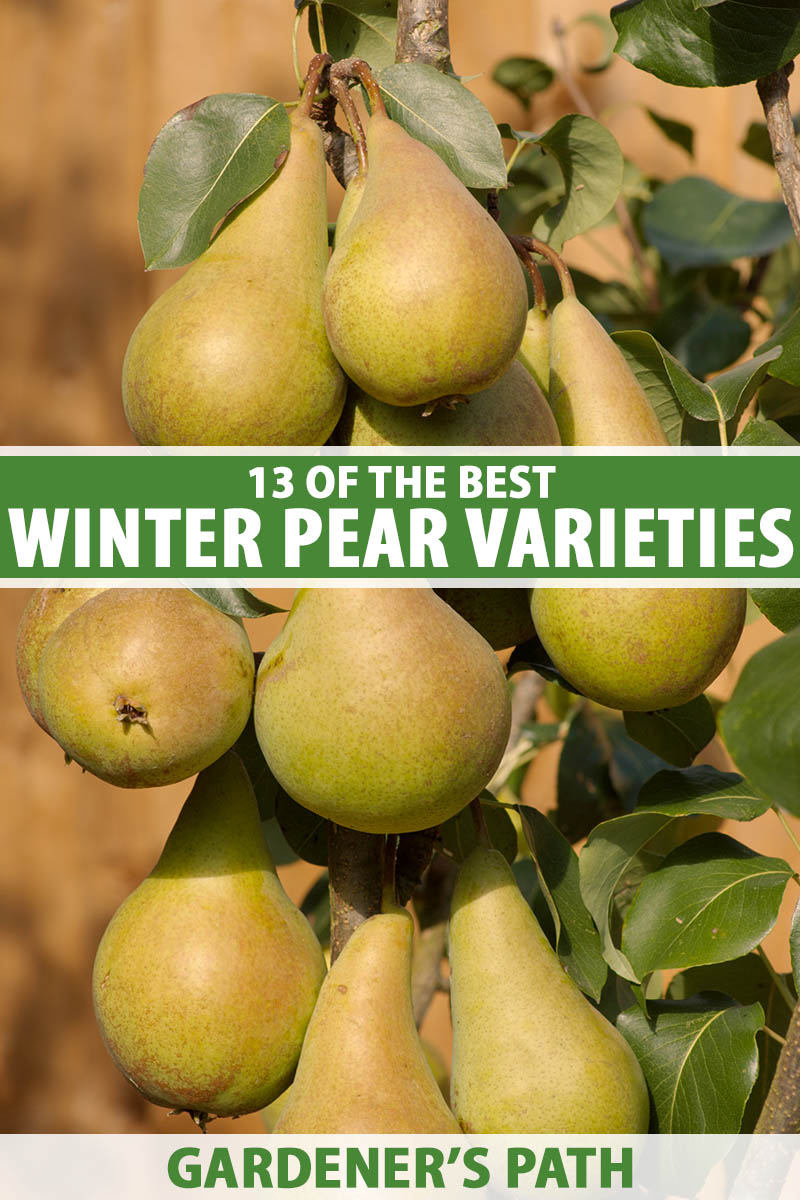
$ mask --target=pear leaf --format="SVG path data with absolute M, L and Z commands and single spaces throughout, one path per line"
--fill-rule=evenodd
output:
M 502 854 L 509 863 L 513 863 L 518 851 L 518 842 L 516 830 L 506 809 L 498 804 L 490 793 L 486 792 L 481 797 L 481 808 L 491 846 Z M 441 825 L 441 835 L 443 847 L 459 862 L 463 862 L 479 843 L 470 805 L 445 822 Z
M 283 104 L 269 97 L 252 94 L 219 94 L 209 96 L 175 114 L 161 130 L 149 152 L 139 198 L 138 220 L 140 237 L 147 270 L 179 267 L 188 264 L 207 248 L 214 230 L 221 220 L 247 197 L 264 185 L 275 174 L 290 146 L 290 122 Z
M 300 911 L 306 916 L 320 943 L 324 946 L 330 943 L 331 918 L 330 903 L 329 878 L 328 871 L 324 870 L 307 892 L 300 905 Z
M 788 632 L 800 624 L 800 589 L 790 588 L 751 588 L 750 594 L 754 602 L 771 623 L 782 632 Z
M 233 617 L 250 618 L 258 618 L 263 616 L 287 611 L 286 610 L 262 600 L 249 590 L 245 588 L 191 588 L 191 590 L 228 615 Z
M 756 391 L 766 375 L 771 363 L 782 356 L 782 346 L 773 346 L 771 349 L 716 376 L 711 383 L 721 413 L 725 420 L 734 419 L 740 415 Z
M 773 421 L 751 418 L 731 445 L 736 446 L 797 447 L 800 443 L 784 431 L 782 427 Z
M 620 1015 L 617 1026 L 637 1055 L 654 1101 L 659 1134 L 727 1134 L 738 1133 L 747 1099 L 755 1083 L 758 1065 L 756 1034 L 764 1025 L 764 1013 L 759 1003 L 743 1006 L 711 992 L 682 1002 L 671 1001 L 651 1002 L 649 1019 L 636 1006 Z
M 322 16 L 327 50 L 336 61 L 354 57 L 367 60 L 374 72 L 394 62 L 397 32 L 397 0 L 322 0 Z M 315 50 L 319 52 L 321 48 L 317 4 L 312 2 L 309 7 L 309 34 Z
M 670 445 L 680 445 L 683 412 L 697 410 L 716 413 L 713 394 L 708 387 L 692 377 L 680 363 L 648 333 L 643 331 L 622 331 L 612 335 L 643 389 L 661 424 Z
M 625 712 L 623 716 L 626 730 L 629 736 L 666 761 L 679 767 L 689 767 L 700 751 L 709 743 L 716 733 L 716 723 L 713 711 L 707 698 L 702 695 L 683 705 L 653 712 Z
M 769 370 L 770 375 L 794 386 L 800 386 L 800 308 L 798 308 L 774 334 L 755 351 L 758 359 L 777 347 L 782 351 L 779 355 L 774 354 L 770 356 L 771 364 Z
M 720 729 L 727 748 L 737 765 L 765 797 L 796 815 L 800 815 L 800 793 L 796 784 L 800 774 L 800 708 L 796 702 L 800 691 L 800 626 L 758 651 L 745 664 L 730 701 L 723 707 L 720 716 Z
M 477 97 L 452 76 L 444 75 L 431 65 L 420 63 L 398 63 L 381 69 L 376 76 L 389 116 L 400 124 L 414 137 L 434 150 L 465 186 L 472 188 L 503 188 L 506 184 L 505 161 L 500 134 L 490 114 Z
M 670 141 L 684 149 L 690 157 L 694 157 L 694 129 L 689 125 L 664 116 L 649 108 L 644 109 L 650 119 Z
M 624 165 L 622 153 L 613 135 L 600 123 L 580 114 L 570 114 L 561 118 L 548 130 L 539 136 L 538 145 L 557 161 L 563 177 L 565 193 L 559 203 L 543 212 L 534 225 L 534 233 L 560 252 L 565 241 L 594 227 L 610 212 L 622 188 Z
M 729 960 L 748 952 L 761 942 L 776 921 L 785 886 L 794 872 L 784 860 L 760 855 L 722 833 L 709 833 L 696 836 L 669 854 L 660 869 L 647 877 L 642 883 L 625 917 L 622 941 L 622 950 L 641 979 L 655 969 L 679 968 Z
M 275 801 L 275 817 L 287 843 L 298 857 L 313 865 L 326 866 L 328 862 L 328 821 L 305 808 L 292 799 L 280 786 Z
M 537 58 L 518 56 L 502 60 L 492 71 L 492 80 L 514 96 L 525 106 L 529 106 L 531 98 L 538 92 L 545 90 L 553 82 L 554 72 L 548 64 Z

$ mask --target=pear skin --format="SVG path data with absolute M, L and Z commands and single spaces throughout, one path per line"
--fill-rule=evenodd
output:
M 326 441 L 340 416 L 347 384 L 326 340 L 321 311 L 321 286 L 328 259 L 325 165 L 322 131 L 298 109 L 291 117 L 290 151 L 285 162 L 267 184 L 237 210 L 208 248 L 145 314 L 131 338 L 123 368 L 123 399 L 127 420 L 138 441 L 145 445 L 321 445 Z
M 337 217 L 335 231 L 334 245 L 343 238 L 345 230 L 351 222 L 359 205 L 364 192 L 367 176 L 366 170 L 358 169 L 347 185 Z
M 460 1130 L 442 1095 L 414 1025 L 411 991 L 412 919 L 407 910 L 396 908 L 369 918 L 352 933 L 323 985 L 304 1042 L 295 1080 L 273 1131 L 277 1134 L 455 1134 Z
M 86 602 L 65 619 L 44 646 L 38 676 L 39 696 L 46 727 L 69 756 L 93 774 L 119 787 L 151 787 L 180 781 L 208 766 L 232 746 L 246 725 L 251 707 L 254 669 L 253 654 L 242 625 L 187 589 L 107 589 Z
M 41 728 L 49 733 L 41 708 L 39 697 L 38 675 L 41 656 L 47 641 L 67 616 L 105 588 L 46 588 L 34 590 L 24 610 L 17 630 L 16 649 L 17 676 L 21 692 L 27 708 Z
M 592 1006 L 562 968 L 517 885 L 511 869 L 499 852 L 478 846 L 461 866 L 453 898 L 450 925 L 451 1002 L 454 1031 L 451 1106 L 464 1132 L 480 1134 L 646 1134 L 649 1121 L 649 1095 L 638 1060 L 620 1033 Z
M 550 372 L 549 399 L 564 445 L 589 446 L 664 446 L 668 443 L 657 417 L 639 383 L 621 352 L 599 322 L 574 295 L 568 295 L 556 305 L 550 318 Z
M 258 1110 L 279 1095 L 292 1080 L 306 1028 L 325 972 L 324 954 L 309 924 L 282 889 L 263 839 L 256 800 L 246 771 L 237 756 L 230 752 L 200 775 L 152 872 L 118 909 L 101 939 L 92 975 L 95 1012 L 102 1037 L 119 1069 L 151 1102 L 196 1114 L 237 1115 Z
M 387 404 L 415 406 L 446 395 L 477 393 L 492 384 L 509 367 L 521 343 L 527 314 L 527 293 L 522 270 L 509 241 L 490 216 L 431 149 L 416 140 L 384 113 L 377 110 L 367 124 L 366 139 L 369 163 L 366 186 L 356 212 L 337 241 L 324 281 L 323 308 L 330 345 L 346 373 L 366 393 Z
M 423 416 L 426 405 L 404 408 L 382 403 L 352 385 L 334 439 L 337 444 L 365 446 L 400 445 L 446 446 L 455 445 L 559 445 L 560 439 L 558 429 L 547 402 L 533 379 L 519 362 L 513 362 L 504 375 L 487 389 L 464 398 L 457 398 L 453 408 L 441 403 L 428 416 Z
M 733 588 L 534 588 L 531 599 L 531 612 L 539 638 L 558 671 L 581 692 L 602 705 L 629 711 L 652 711 L 684 704 L 701 694 L 726 666 L 741 636 L 746 610 L 746 590 Z
M 535 631 L 530 611 L 529 588 L 436 588 L 436 593 L 478 631 L 495 650 L 501 650 L 516 646 L 534 637 Z
M 300 590 L 283 629 L 267 651 L 259 669 L 254 710 L 256 735 L 272 772 L 291 797 L 314 813 L 353 829 L 375 833 L 396 833 L 432 827 L 458 812 L 487 785 L 503 755 L 510 727 L 509 692 L 501 665 L 485 640 L 429 589 L 309 588 Z
M 550 383 L 550 330 L 548 313 L 535 305 L 529 311 L 521 345 L 516 358 L 530 374 L 545 397 L 548 395 Z

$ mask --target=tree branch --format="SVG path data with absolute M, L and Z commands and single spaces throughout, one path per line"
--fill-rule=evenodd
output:
M 794 128 L 789 100 L 789 77 L 795 65 L 791 62 L 777 71 L 758 80 L 756 86 L 763 108 L 770 140 L 775 168 L 779 178 L 784 202 L 788 211 L 796 239 L 800 243 L 800 150 Z
M 755 1127 L 755 1134 L 787 1133 L 792 1134 L 800 1133 L 800 1002 L 795 1007 L 786 1035 L 786 1040 L 779 1057 L 777 1067 L 765 1102 Z
M 383 884 L 383 836 L 358 832 L 330 822 L 329 827 L 328 860 L 331 915 L 331 962 L 335 960 L 351 934 L 365 920 L 381 911 Z
M 448 0 L 398 0 L 398 26 L 395 58 L 397 62 L 420 62 L 428 64 L 443 72 L 451 70 L 448 21 Z

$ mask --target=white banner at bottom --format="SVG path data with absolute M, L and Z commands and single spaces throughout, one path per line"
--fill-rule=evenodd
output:
M 589 1197 L 638 1197 L 657 1200 L 796 1200 L 800 1195 L 800 1136 L 638 1136 L 626 1137 L 468 1136 L 453 1138 L 411 1136 L 353 1137 L 279 1137 L 242 1135 L 210 1136 L 139 1135 L 0 1135 L 0 1196 L 5 1200 L 160 1200 L 173 1200 L 183 1192 L 252 1193 L 285 1193 L 304 1198 L 329 1197 L 330 1190 L 380 1195 L 397 1188 L 407 1197 L 463 1195 L 484 1198 L 510 1198 L 546 1194 Z

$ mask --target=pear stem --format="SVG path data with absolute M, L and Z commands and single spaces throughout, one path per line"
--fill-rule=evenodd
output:
M 366 90 L 372 115 L 379 113 L 385 116 L 387 115 L 382 95 L 378 84 L 369 65 L 363 60 L 354 58 L 337 63 L 337 75 L 355 78 L 361 83 Z
M 346 118 L 354 143 L 358 160 L 358 173 L 362 175 L 367 172 L 367 154 L 365 133 L 356 107 L 346 82 L 332 71 L 330 78 L 330 90 L 340 106 Z
M 470 804 L 470 809 L 476 834 L 476 838 L 479 845 L 486 848 L 491 848 L 491 843 L 489 837 L 481 802 L 480 797 L 476 797 Z
M 297 112 L 304 117 L 310 117 L 313 104 L 324 72 L 333 62 L 331 55 L 326 53 L 319 53 L 312 58 L 306 74 L 301 100 L 298 106 Z
M 537 253 L 550 262 L 557 272 L 562 291 L 562 296 L 566 297 L 575 295 L 575 288 L 568 268 L 563 258 L 546 243 L 531 235 L 524 237 L 511 237 L 512 244 L 519 243 L 525 250 Z
M 534 306 L 542 312 L 547 314 L 547 299 L 545 285 L 540 271 L 527 248 L 522 244 L 521 239 L 513 236 L 509 239 L 528 274 L 532 284 L 534 299 Z

